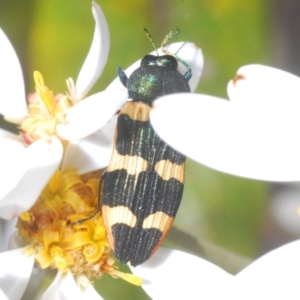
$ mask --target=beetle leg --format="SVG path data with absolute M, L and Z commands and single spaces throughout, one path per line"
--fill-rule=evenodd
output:
M 100 204 L 102 197 L 103 182 L 105 178 L 106 169 L 101 175 L 99 186 L 98 198 L 98 202 L 97 207 L 93 214 L 86 218 L 80 219 L 72 223 L 72 225 L 79 225 L 95 217 L 97 213 L 101 210 L 101 204 Z
M 126 88 L 127 86 L 127 81 L 128 79 L 123 69 L 119 67 L 118 66 L 117 71 L 118 75 L 121 82 Z

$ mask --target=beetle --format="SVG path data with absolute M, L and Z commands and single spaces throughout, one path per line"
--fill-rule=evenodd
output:
M 165 48 L 167 42 L 178 34 L 179 30 L 169 33 L 163 41 L 161 48 L 164 55 L 159 56 L 155 45 L 148 31 L 145 29 L 147 35 L 156 50 L 157 55 L 146 55 L 141 61 L 140 67 L 133 72 L 128 78 L 121 68 L 116 69 L 121 82 L 128 90 L 129 99 L 119 113 L 115 135 L 112 156 L 108 167 L 102 175 L 99 190 L 99 201 L 110 245 L 117 259 L 122 263 L 130 262 L 132 266 L 136 266 L 144 262 L 157 250 L 170 228 L 173 222 L 181 201 L 184 186 L 185 166 L 185 156 L 181 154 L 166 144 L 156 133 L 152 127 L 149 118 L 149 114 L 154 100 L 161 96 L 173 93 L 190 92 L 188 81 L 192 76 L 191 68 L 175 54 L 169 53 Z M 177 69 L 179 60 L 187 67 L 187 71 L 183 76 Z

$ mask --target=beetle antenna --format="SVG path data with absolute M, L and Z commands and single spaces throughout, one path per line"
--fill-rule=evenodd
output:
M 180 33 L 180 31 L 177 27 L 176 31 L 170 31 L 170 32 L 164 39 L 161 45 L 161 50 L 164 54 L 173 56 L 177 60 L 183 64 L 187 69 L 188 70 L 186 74 L 188 79 L 188 77 L 190 78 L 192 73 L 190 65 L 177 55 L 177 54 L 185 44 L 187 42 L 184 42 L 181 46 L 176 52 L 177 53 L 172 53 L 166 49 L 165 48 L 165 47 L 168 43 L 171 40 L 175 37 Z
M 177 55 L 177 54 L 183 47 L 187 42 L 186 41 L 182 43 L 182 44 L 176 52 L 175 55 Z
M 151 43 L 157 54 L 157 56 L 159 56 L 158 51 L 158 50 L 155 43 L 154 42 L 152 37 L 148 30 L 145 28 L 144 27 L 144 31 L 145 31 L 148 38 Z
M 180 33 L 180 30 L 178 29 L 175 30 L 177 31 L 170 31 L 167 35 L 162 42 L 161 47 L 162 52 L 166 54 L 173 55 L 169 53 L 165 48 L 165 47 L 169 42 L 171 40 L 175 37 Z

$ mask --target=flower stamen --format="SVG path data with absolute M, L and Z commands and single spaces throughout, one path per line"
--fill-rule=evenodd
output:
M 97 204 L 97 191 L 95 187 L 99 180 L 98 178 L 90 178 L 85 183 L 75 170 L 71 170 L 63 172 L 58 170 L 54 175 L 42 192 L 39 198 L 33 207 L 28 211 L 21 214 L 18 220 L 17 225 L 20 234 L 34 249 L 35 257 L 42 269 L 49 268 L 56 269 L 64 272 L 71 271 L 75 277 L 84 274 L 89 278 L 93 276 L 99 278 L 105 272 L 116 278 L 121 278 L 133 284 L 138 285 L 142 285 L 142 280 L 136 276 L 118 271 L 114 263 L 115 261 L 106 236 L 106 231 L 100 211 L 95 217 L 81 224 L 73 225 L 77 220 L 88 217 L 96 208 Z
M 45 86 L 43 78 L 40 72 L 36 71 L 35 70 L 34 75 L 35 87 L 36 91 L 43 101 L 50 114 L 54 115 L 56 113 L 55 110 L 55 103 L 52 91 L 51 91 Z
M 30 144 L 36 140 L 43 138 L 46 138 L 52 135 L 55 135 L 62 140 L 56 133 L 56 126 L 59 124 L 65 124 L 66 120 L 66 116 L 72 105 L 71 101 L 68 97 L 68 95 L 59 94 L 54 97 L 51 90 L 45 85 L 44 80 L 40 72 L 36 71 L 34 73 L 34 77 L 36 93 L 33 93 L 28 96 L 29 107 L 29 112 L 20 125 L 25 143 Z

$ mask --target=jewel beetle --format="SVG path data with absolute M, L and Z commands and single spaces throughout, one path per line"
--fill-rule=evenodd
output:
M 146 55 L 141 61 L 140 67 L 133 72 L 128 78 L 121 68 L 117 69 L 120 80 L 128 90 L 129 99 L 120 112 L 118 117 L 112 156 L 108 167 L 102 175 L 99 191 L 99 201 L 110 245 L 117 259 L 122 263 L 130 262 L 132 266 L 136 266 L 146 261 L 157 249 L 165 237 L 173 222 L 181 201 L 184 186 L 185 166 L 185 157 L 162 141 L 153 129 L 149 120 L 149 114 L 153 101 L 160 96 L 173 93 L 190 92 L 188 81 L 193 76 L 190 67 L 175 54 L 171 54 L 164 48 L 170 39 L 178 34 L 179 30 L 169 33 L 163 42 L 161 48 L 164 55 Z M 179 60 L 187 67 L 187 71 L 183 76 L 177 69 Z M 155 44 L 145 28 L 148 37 L 156 50 Z

